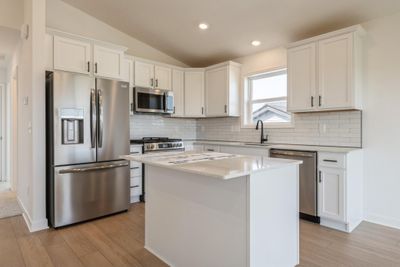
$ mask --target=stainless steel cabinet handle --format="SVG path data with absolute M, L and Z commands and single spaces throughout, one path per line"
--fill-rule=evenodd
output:
M 201 114 L 204 114 L 204 107 L 202 107 L 201 110 Z
M 320 94 L 319 99 L 319 106 L 321 106 L 322 102 L 322 96 Z
M 311 107 L 314 107 L 314 96 L 311 96 Z
M 225 104 L 224 109 L 225 115 L 227 112 L 227 104 L 226 106 Z
M 90 70 L 90 61 L 88 61 L 87 64 L 87 71 L 89 74 Z
M 329 162 L 336 163 L 339 161 L 335 160 L 327 159 L 323 159 L 324 162 Z
M 214 152 L 216 151 L 213 149 L 207 149 L 207 151 Z
M 150 82 L 151 87 L 155 86 L 154 85 L 154 79 L 152 78 L 151 77 Z
M 112 164 L 95 167 L 82 168 L 64 169 L 59 171 L 59 175 L 60 174 L 79 173 L 93 171 L 109 169 L 123 167 L 127 166 L 130 164 L 127 162 L 123 163 L 117 164 Z
M 313 157 L 314 155 L 309 153 L 299 152 L 284 152 L 278 151 L 280 152 L 271 151 L 271 156 L 273 155 L 290 156 L 308 157 Z
M 139 167 L 133 167 L 130 169 L 139 169 Z
M 95 72 L 97 75 L 98 71 L 98 64 L 96 61 L 95 66 Z
M 319 183 L 323 182 L 322 181 L 322 173 L 323 172 L 319 171 Z
M 136 186 L 132 186 L 129 188 L 137 188 L 141 186 L 138 185 L 134 185 Z
M 176 112 L 176 107 L 174 106 L 173 111 L 174 115 Z
M 91 104 L 90 105 L 90 117 L 91 115 L 90 126 L 91 143 L 91 147 L 94 148 L 95 148 L 96 140 L 96 123 L 97 119 L 96 102 L 96 97 L 95 90 L 93 89 L 91 89 L 91 93 L 90 100 Z
M 158 79 L 155 79 L 155 87 L 158 88 Z
M 139 154 L 141 152 L 130 152 L 130 154 Z
M 103 98 L 102 91 L 100 88 L 98 91 L 99 112 L 98 110 L 98 114 L 99 118 L 98 137 L 98 144 L 99 148 L 102 148 L 103 142 L 103 128 L 104 124 L 103 117 L 104 117 L 103 110 Z

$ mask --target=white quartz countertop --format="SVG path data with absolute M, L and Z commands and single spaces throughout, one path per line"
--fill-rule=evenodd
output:
M 279 149 L 295 150 L 310 151 L 324 152 L 343 153 L 348 153 L 352 151 L 361 149 L 362 148 L 350 147 L 343 147 L 325 146 L 307 145 L 285 144 L 271 144 L 269 143 L 263 144 L 252 142 L 245 142 L 225 141 L 221 141 L 199 140 L 195 140 L 191 141 L 195 144 L 210 145 L 235 146 L 246 147 L 251 148 L 249 147 L 261 148 L 272 149 L 270 148 Z
M 121 156 L 121 158 L 146 164 L 153 166 L 163 167 L 184 172 L 199 174 L 225 180 L 249 175 L 255 172 L 266 171 L 270 169 L 285 167 L 289 165 L 298 165 L 302 163 L 301 161 L 272 158 L 260 156 L 248 156 L 214 152 L 204 152 L 200 153 L 196 152 L 166 152 L 166 153 L 135 155 L 129 155 Z

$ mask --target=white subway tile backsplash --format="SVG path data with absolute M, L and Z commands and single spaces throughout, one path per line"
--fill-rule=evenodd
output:
M 267 127 L 265 132 L 269 135 L 269 142 L 274 143 L 339 146 L 361 147 L 362 136 L 361 123 L 361 111 L 346 111 L 344 112 L 306 113 L 294 115 L 294 128 L 269 129 Z M 254 129 L 242 128 L 240 118 L 220 118 L 194 119 L 186 119 L 172 118 L 155 115 L 148 115 L 136 114 L 130 118 L 131 139 L 140 138 L 147 136 L 163 136 L 173 138 L 215 140 L 253 142 L 258 142 L 260 137 L 260 132 Z

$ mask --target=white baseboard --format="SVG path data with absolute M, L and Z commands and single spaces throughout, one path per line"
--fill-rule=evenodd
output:
M 382 225 L 393 228 L 400 229 L 400 220 L 395 218 L 383 216 L 375 214 L 367 214 L 365 217 L 365 221 L 367 221 L 373 223 Z
M 18 204 L 19 204 L 22 210 L 22 215 L 27 226 L 30 232 L 34 232 L 46 229 L 48 229 L 48 223 L 47 218 L 46 218 L 39 220 L 32 220 L 30 216 L 22 202 L 18 196 L 17 198 Z

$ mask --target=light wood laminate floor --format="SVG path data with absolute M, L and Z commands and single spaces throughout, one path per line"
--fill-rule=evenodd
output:
M 21 216 L 12 217 L 0 220 L 0 266 L 69 266 L 73 267 L 80 266 L 147 266 L 151 267 L 166 266 L 164 263 L 143 248 L 144 240 L 144 204 L 133 204 L 129 212 L 57 230 L 51 229 L 34 233 L 29 233 Z M 347 234 L 322 227 L 311 223 L 301 222 L 301 266 L 400 266 L 400 231 L 393 229 L 369 223 L 363 223 L 351 234 Z

